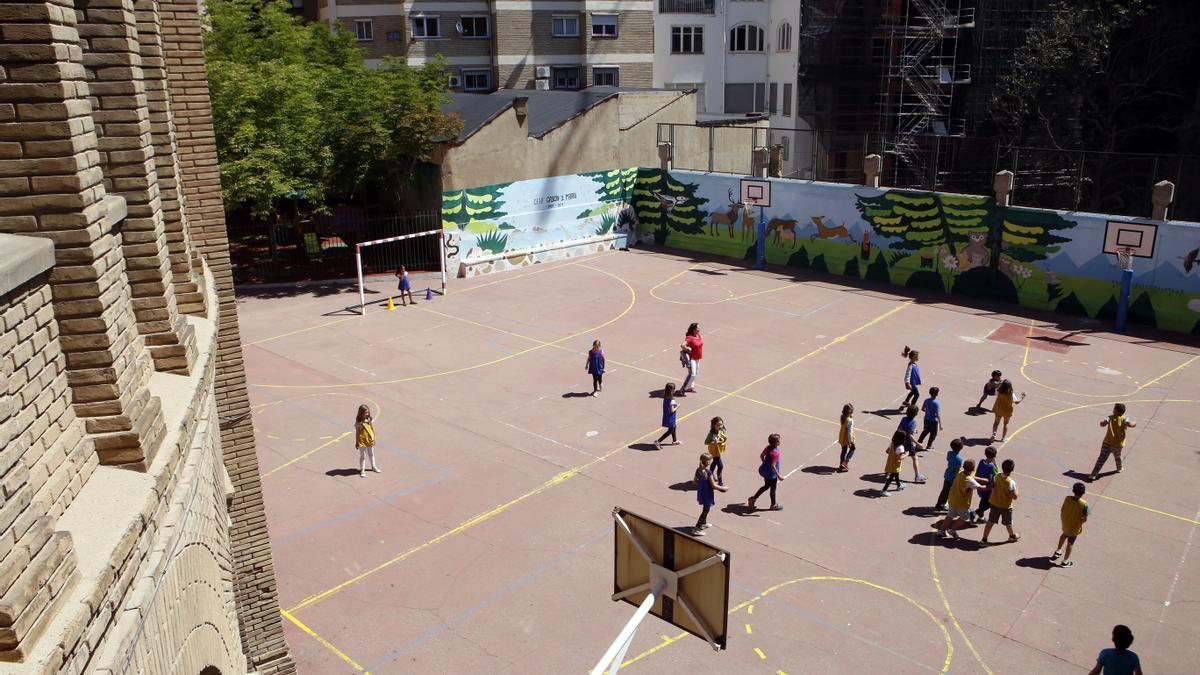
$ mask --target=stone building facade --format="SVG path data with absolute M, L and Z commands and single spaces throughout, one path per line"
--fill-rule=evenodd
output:
M 200 10 L 195 0 L 7 0 L 0 3 L 0 449 L 0 659 L 5 673 L 287 673 L 295 670 L 283 633 L 264 514 L 242 359 L 201 40 Z

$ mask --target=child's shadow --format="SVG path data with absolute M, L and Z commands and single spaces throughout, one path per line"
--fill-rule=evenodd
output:
M 874 483 L 882 485 L 885 481 L 886 477 L 884 474 L 863 474 L 860 478 L 862 481 Z
M 864 413 L 884 418 L 889 420 L 893 417 L 902 413 L 904 409 L 899 409 L 893 408 L 889 409 L 885 408 L 886 409 L 866 410 Z
M 629 449 L 637 450 L 645 452 L 648 451 L 656 451 L 659 449 L 652 443 L 636 443 L 629 446 L 628 445 Z
M 332 469 L 326 472 L 326 476 L 337 477 L 344 477 L 357 475 L 361 472 L 358 469 L 348 468 L 342 469 Z
M 802 468 L 800 472 L 825 476 L 837 473 L 837 467 L 827 466 L 815 465 Z
M 757 509 L 753 509 L 744 503 L 731 503 L 722 508 L 723 512 L 744 517 L 759 517 Z
M 860 497 L 873 499 L 881 497 L 881 491 L 874 488 L 863 488 L 853 492 L 853 495 Z
M 990 411 L 984 408 L 976 407 L 972 406 L 964 412 L 965 415 L 974 417 L 987 415 Z
M 961 537 L 957 539 L 952 538 L 946 539 L 942 539 L 938 531 L 919 532 L 909 539 L 909 543 L 928 547 L 939 546 L 967 551 L 976 551 L 982 549 L 978 541 Z
M 1028 568 L 1046 571 L 1056 567 L 1055 563 L 1047 556 L 1037 556 L 1018 559 L 1015 563 L 1018 567 Z
M 985 446 L 990 445 L 992 442 L 990 438 L 979 437 L 975 438 L 968 438 L 964 436 L 962 438 L 964 445 L 968 447 Z
M 1084 473 L 1073 470 L 1069 470 L 1062 473 L 1063 476 L 1083 482 L 1091 482 L 1090 474 Z M 1116 470 L 1109 470 L 1097 474 L 1097 479 L 1117 474 Z
M 589 392 L 567 392 L 562 395 L 562 398 L 568 399 L 573 398 L 591 397 L 593 395 Z
M 694 491 L 696 488 L 694 479 L 669 485 L 669 489 L 677 491 Z
M 942 515 L 937 513 L 933 507 L 925 506 L 910 506 L 902 511 L 903 514 L 916 517 L 927 518 Z

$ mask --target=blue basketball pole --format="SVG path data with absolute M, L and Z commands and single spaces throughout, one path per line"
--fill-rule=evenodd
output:
M 1126 330 L 1127 316 L 1133 278 L 1133 270 L 1129 268 L 1124 268 L 1122 272 L 1119 297 L 1115 327 L 1118 332 Z
M 761 270 L 765 269 L 765 238 L 766 232 L 765 211 L 765 207 L 760 205 L 756 226 L 757 241 L 756 246 L 756 265 L 757 269 Z

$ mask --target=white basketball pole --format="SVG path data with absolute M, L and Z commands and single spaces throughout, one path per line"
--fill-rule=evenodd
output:
M 356 264 L 358 281 L 360 298 L 360 315 L 365 317 L 365 294 L 363 278 L 362 255 L 362 248 L 360 244 L 356 246 Z
M 634 636 L 641 622 L 648 614 L 656 601 L 665 588 L 666 584 L 666 579 L 660 579 L 651 590 L 600 660 L 591 671 L 591 675 L 603 675 L 606 671 L 611 675 L 618 672 Z
M 441 273 L 441 283 L 442 295 L 445 296 L 447 287 L 446 260 L 445 235 L 445 230 L 443 229 L 439 236 L 439 257 Z

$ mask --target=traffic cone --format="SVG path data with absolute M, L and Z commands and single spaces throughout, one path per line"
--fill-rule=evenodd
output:
M 427 291 L 426 293 L 425 300 L 428 301 L 432 300 L 432 292 L 430 287 L 427 287 Z
M 391 311 L 395 309 L 395 304 L 394 306 L 393 297 L 389 296 L 387 304 L 387 310 Z

